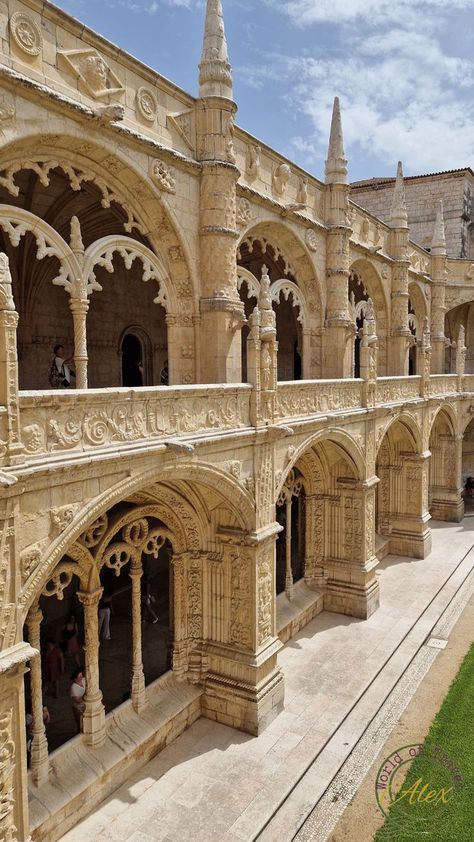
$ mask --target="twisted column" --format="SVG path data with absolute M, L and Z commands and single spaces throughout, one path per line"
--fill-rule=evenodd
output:
M 132 704 L 135 711 L 139 713 L 146 707 L 145 684 L 142 657 L 141 607 L 141 579 L 143 572 L 141 558 L 133 557 L 132 560 L 129 574 L 132 582 L 132 668 L 131 691 Z
M 84 608 L 84 623 L 85 641 L 84 645 L 86 688 L 84 699 L 85 707 L 83 715 L 83 731 L 86 743 L 94 748 L 102 745 L 105 739 L 105 712 L 102 700 L 102 694 L 99 684 L 99 648 L 98 625 L 98 605 L 103 592 L 103 587 L 91 592 L 78 592 L 77 595 Z
M 33 717 L 32 728 L 31 759 L 30 767 L 33 781 L 38 787 L 48 779 L 49 768 L 48 746 L 43 716 L 42 681 L 41 663 L 40 656 L 35 656 L 30 663 L 31 708 Z M 43 615 L 37 600 L 28 612 L 26 623 L 28 631 L 29 645 L 40 652 L 40 628 Z
M 88 376 L 87 371 L 88 361 L 87 344 L 86 321 L 89 305 L 88 299 L 70 297 L 70 308 L 73 316 L 74 336 L 74 358 L 76 369 L 76 387 L 79 389 L 87 389 L 88 385 Z

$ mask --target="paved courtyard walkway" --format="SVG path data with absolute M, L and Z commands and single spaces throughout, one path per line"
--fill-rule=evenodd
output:
M 474 519 L 471 515 L 460 524 L 433 523 L 433 551 L 425 561 L 389 556 L 379 567 L 382 605 L 367 622 L 323 611 L 284 647 L 279 657 L 286 683 L 285 710 L 257 739 L 202 718 L 126 782 L 93 813 L 62 837 L 62 842 L 82 842 L 93 839 L 120 842 L 173 842 L 177 840 L 245 842 L 258 838 L 264 842 L 290 842 L 418 652 L 432 632 L 442 613 L 448 609 L 474 566 Z

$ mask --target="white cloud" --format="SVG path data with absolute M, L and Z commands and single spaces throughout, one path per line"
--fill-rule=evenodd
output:
M 415 16 L 423 15 L 428 23 L 430 13 L 443 14 L 450 11 L 461 10 L 474 7 L 474 0 L 283 0 L 266 0 L 267 4 L 271 5 L 289 16 L 296 25 L 302 26 L 315 23 L 334 23 L 338 24 L 356 21 L 375 25 L 397 22 L 407 25 L 412 24 Z
M 470 58 L 447 53 L 442 44 L 444 15 L 474 7 L 474 0 L 328 0 L 292 0 L 284 2 L 265 1 L 289 16 L 296 25 L 316 23 L 334 24 L 328 45 L 321 39 L 317 47 L 319 55 L 269 56 L 268 66 L 247 69 L 246 77 L 254 87 L 279 75 L 290 115 L 302 114 L 310 119 L 312 130 L 304 138 L 300 134 L 292 140 L 294 150 L 305 163 L 320 163 L 325 159 L 333 96 L 340 95 L 346 150 L 350 161 L 351 156 L 377 158 L 384 166 L 401 158 L 406 162 L 408 173 L 468 165 L 474 159 L 474 63 Z

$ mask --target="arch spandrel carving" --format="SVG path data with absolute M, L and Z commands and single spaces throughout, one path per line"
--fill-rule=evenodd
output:
M 24 607 L 24 615 L 61 559 L 72 552 L 71 547 L 81 547 L 81 551 L 87 552 L 87 548 L 78 539 L 106 516 L 108 511 L 117 503 L 133 500 L 133 494 L 144 495 L 149 499 L 154 516 L 168 526 L 175 552 L 182 553 L 188 550 L 200 551 L 207 546 L 209 524 L 207 512 L 196 513 L 183 499 L 183 494 L 179 487 L 173 489 L 173 484 L 181 480 L 209 486 L 219 491 L 223 499 L 231 503 L 232 510 L 238 512 L 241 526 L 247 531 L 254 531 L 256 519 L 254 501 L 250 493 L 223 471 L 207 464 L 171 464 L 159 471 L 155 468 L 132 478 L 128 478 L 103 494 L 77 513 L 66 529 L 44 549 L 32 575 L 20 594 L 18 602 Z M 148 510 L 146 506 L 139 511 Z

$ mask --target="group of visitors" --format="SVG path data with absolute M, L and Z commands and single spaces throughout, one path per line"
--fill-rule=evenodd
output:
M 76 665 L 70 676 L 70 685 L 69 694 L 77 733 L 80 733 L 82 725 L 82 716 L 84 708 L 85 678 L 80 661 L 81 647 L 79 641 L 79 629 L 75 613 L 69 613 L 61 633 L 61 639 L 59 645 L 52 637 L 46 640 L 42 653 L 42 670 L 44 695 L 50 695 L 55 699 L 59 698 L 59 685 L 61 677 L 64 673 L 66 659 L 71 659 Z M 31 700 L 27 706 L 26 724 L 27 730 L 27 740 L 31 733 L 32 723 Z M 52 718 L 48 709 L 44 704 L 43 709 L 43 720 L 46 726 Z
M 76 377 L 75 371 L 70 367 L 74 362 L 73 355 L 66 357 L 65 347 L 58 343 L 53 350 L 53 357 L 49 371 L 48 377 L 48 381 L 51 388 L 62 389 L 71 387 L 71 379 Z M 133 376 L 128 377 L 129 385 L 140 386 L 144 386 L 144 371 L 142 362 L 140 361 L 133 366 Z M 160 373 L 160 385 L 169 386 L 169 381 L 168 360 L 165 360 Z

